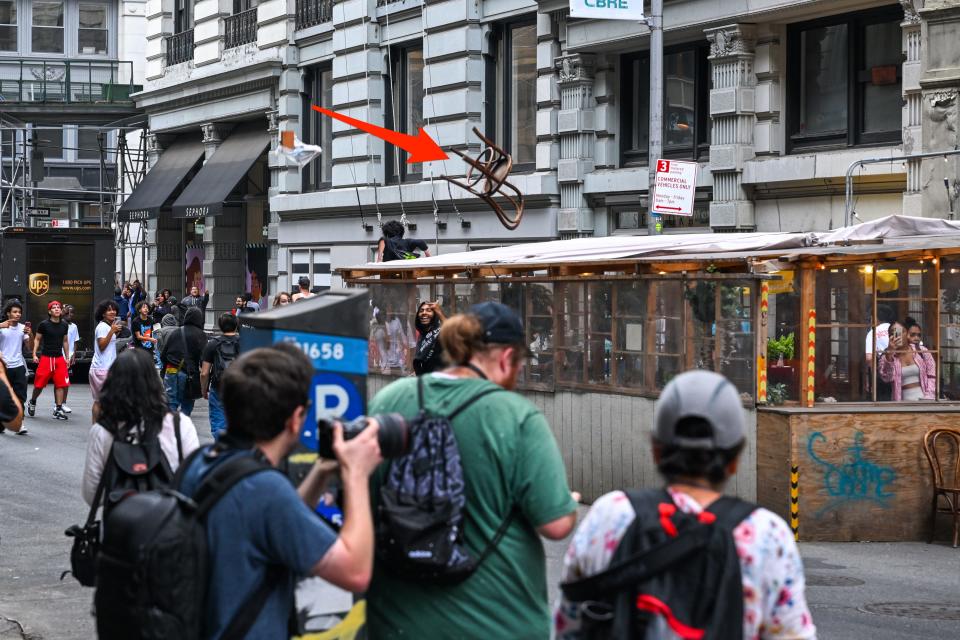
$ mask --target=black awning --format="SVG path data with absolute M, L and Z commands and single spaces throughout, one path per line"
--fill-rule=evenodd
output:
M 203 157 L 204 146 L 196 133 L 177 137 L 174 141 L 161 155 L 157 163 L 149 171 L 119 209 L 117 218 L 121 221 L 133 221 L 153 219 L 158 217 L 161 208 L 183 182 L 187 175 Z
M 209 215 L 217 215 L 223 212 L 223 204 L 230 194 L 268 147 L 270 143 L 270 136 L 265 123 L 261 124 L 242 126 L 229 135 L 205 164 L 173 204 L 173 216 L 177 218 L 197 218 Z

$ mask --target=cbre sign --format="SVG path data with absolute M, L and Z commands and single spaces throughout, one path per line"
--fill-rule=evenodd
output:
M 577 18 L 641 21 L 645 20 L 643 12 L 643 0 L 570 0 L 570 16 Z

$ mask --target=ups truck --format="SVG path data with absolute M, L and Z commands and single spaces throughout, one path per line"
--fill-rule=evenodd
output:
M 47 304 L 53 300 L 75 306 L 74 321 L 78 327 L 80 340 L 77 346 L 77 363 L 80 369 L 88 369 L 93 355 L 94 311 L 98 301 L 113 297 L 116 257 L 113 232 L 107 229 L 6 227 L 0 233 L 0 296 L 4 304 L 11 298 L 19 299 L 24 307 L 24 320 L 30 322 L 34 330 L 47 316 Z

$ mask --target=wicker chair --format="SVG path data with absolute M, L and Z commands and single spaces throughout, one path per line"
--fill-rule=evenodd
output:
M 933 428 L 926 433 L 923 440 L 924 452 L 930 465 L 933 476 L 933 491 L 930 540 L 932 544 L 935 533 L 936 517 L 939 512 L 951 515 L 953 519 L 953 547 L 957 548 L 960 541 L 960 430 L 948 428 Z

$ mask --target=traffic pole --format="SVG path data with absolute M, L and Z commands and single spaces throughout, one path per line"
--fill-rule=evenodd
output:
M 651 12 L 646 22 L 650 31 L 650 81 L 649 112 L 650 116 L 648 158 L 649 186 L 648 191 L 647 228 L 649 236 L 662 234 L 662 226 L 660 216 L 652 212 L 654 191 L 656 179 L 656 163 L 662 154 L 664 88 L 663 83 L 663 0 L 651 0 Z

